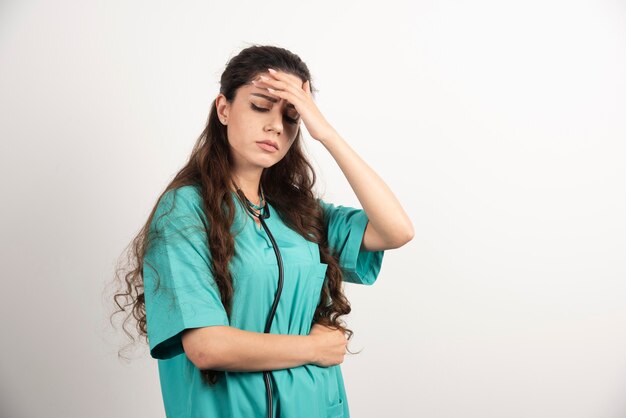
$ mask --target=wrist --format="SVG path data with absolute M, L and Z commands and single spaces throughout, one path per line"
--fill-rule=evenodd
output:
M 319 142 L 326 146 L 340 139 L 341 139 L 338 133 L 334 130 L 332 130 L 329 134 L 325 135 L 322 137 L 320 137 Z
M 305 359 L 308 364 L 315 364 L 317 360 L 317 339 L 313 335 L 304 336 L 304 342 L 303 351 Z

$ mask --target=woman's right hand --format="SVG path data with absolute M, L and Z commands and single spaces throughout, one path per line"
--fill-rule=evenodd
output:
M 343 363 L 346 350 L 347 340 L 344 333 L 341 329 L 337 329 L 329 328 L 320 324 L 314 323 L 311 328 L 309 335 L 313 346 L 314 355 L 313 364 L 322 367 L 328 367 Z

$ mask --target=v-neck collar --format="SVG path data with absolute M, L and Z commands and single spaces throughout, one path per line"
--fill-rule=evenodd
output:
M 249 219 L 253 224 L 255 230 L 259 233 L 263 231 L 263 227 L 261 223 L 257 223 L 254 218 L 252 214 L 248 211 L 244 205 L 239 199 L 239 197 L 236 191 L 231 190 L 231 195 L 232 193 L 233 198 L 241 211 L 244 218 L 244 222 Z M 265 219 L 265 223 L 268 224 L 268 220 L 275 216 L 275 212 L 273 207 L 266 199 L 264 203 L 268 206 L 270 213 L 270 217 Z

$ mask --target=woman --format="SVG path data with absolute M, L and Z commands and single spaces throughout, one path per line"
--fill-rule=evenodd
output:
M 295 54 L 275 46 L 250 46 L 231 59 L 221 77 L 221 89 L 212 106 L 207 125 L 193 149 L 189 160 L 166 188 L 133 246 L 138 266 L 126 276 L 126 291 L 115 296 L 126 300 L 132 308 L 140 334 L 148 337 L 151 356 L 158 360 L 162 392 L 167 417 L 349 417 L 348 404 L 340 367 L 352 331 L 343 326 L 340 316 L 350 313 L 350 306 L 342 291 L 342 281 L 371 285 L 380 271 L 384 250 L 402 246 L 413 237 L 413 225 L 392 192 L 370 167 L 356 154 L 325 119 L 313 101 L 308 68 Z M 314 196 L 315 174 L 302 149 L 301 125 L 303 121 L 312 138 L 322 143 L 342 169 L 364 209 L 334 205 Z

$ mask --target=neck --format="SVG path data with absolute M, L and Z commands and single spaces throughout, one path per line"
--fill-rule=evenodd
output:
M 262 169 L 260 170 L 249 170 L 241 172 L 233 172 L 231 175 L 234 182 L 242 191 L 246 197 L 248 199 L 255 204 L 260 204 L 260 192 L 259 188 Z M 231 185 L 232 190 L 236 191 L 235 185 Z

